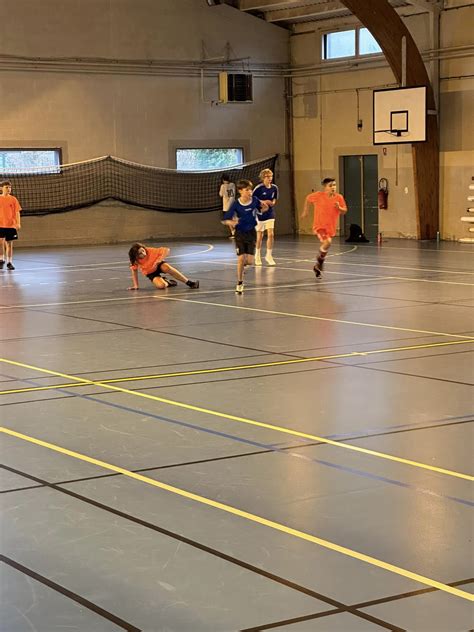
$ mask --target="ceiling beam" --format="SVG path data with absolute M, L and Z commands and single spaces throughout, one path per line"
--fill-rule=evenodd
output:
M 308 19 L 329 18 L 334 14 L 346 13 L 348 16 L 350 13 L 341 2 L 336 0 L 322 4 L 318 4 L 301 6 L 296 8 L 290 8 L 278 10 L 267 10 L 265 13 L 265 17 L 266 21 L 273 23 L 275 22 L 290 21 L 301 19 Z
M 443 6 L 442 0 L 406 0 L 409 4 L 417 8 L 430 12 L 434 12 L 442 10 Z
M 291 6 L 295 4 L 294 0 L 239 0 L 238 4 L 240 11 L 253 11 L 251 10 L 262 11 L 273 10 L 283 8 L 291 8 Z

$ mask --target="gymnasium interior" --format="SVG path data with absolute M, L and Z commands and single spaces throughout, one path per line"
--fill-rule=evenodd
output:
M 473 632 L 474 585 L 472 533 L 474 278 L 474 1 L 465 0 L 0 0 L 3 25 L 0 41 L 0 175 L 22 207 L 10 266 L 0 269 L 1 632 L 219 632 L 275 630 L 285 632 Z M 278 191 L 272 265 L 264 258 L 269 233 L 263 238 L 262 265 L 246 266 L 243 294 L 236 293 L 237 248 L 222 220 L 221 174 L 257 185 L 263 169 L 271 169 Z M 320 246 L 311 214 L 304 216 L 305 199 L 332 177 L 347 204 L 318 278 L 313 269 Z M 139 274 L 139 291 L 133 291 L 128 252 L 133 243 L 170 248 L 165 261 L 200 286 L 158 287 Z

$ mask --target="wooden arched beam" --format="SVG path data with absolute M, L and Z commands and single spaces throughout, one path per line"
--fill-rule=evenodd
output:
M 387 0 L 340 0 L 368 29 L 379 44 L 398 82 L 402 83 L 402 36 L 406 37 L 406 86 L 427 86 L 427 108 L 433 112 L 436 108 L 433 91 L 429 77 L 420 53 L 410 33 L 402 20 Z M 439 228 L 439 135 L 436 115 L 427 115 L 427 142 L 412 144 L 414 170 L 415 196 L 417 215 L 417 238 L 422 239 L 434 239 Z

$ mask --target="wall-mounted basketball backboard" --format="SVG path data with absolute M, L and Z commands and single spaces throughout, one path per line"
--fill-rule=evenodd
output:
M 422 142 L 426 141 L 427 132 L 426 125 L 426 86 L 391 89 L 373 90 L 373 145 Z

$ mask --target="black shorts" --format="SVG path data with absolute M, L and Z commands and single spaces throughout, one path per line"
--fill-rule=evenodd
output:
M 242 232 L 236 230 L 235 235 L 235 244 L 237 255 L 241 255 L 246 254 L 253 255 L 255 254 L 256 240 L 256 229 L 251 229 L 253 230 Z
M 16 229 L 14 228 L 4 228 L 0 227 L 0 238 L 4 238 L 7 241 L 12 241 L 18 239 L 18 234 Z
M 160 262 L 155 270 L 151 273 L 147 275 L 146 275 L 149 280 L 153 282 L 153 279 L 157 277 L 161 277 L 161 272 L 162 274 L 161 267 L 164 263 L 166 263 L 167 262 L 163 261 L 161 262 Z

